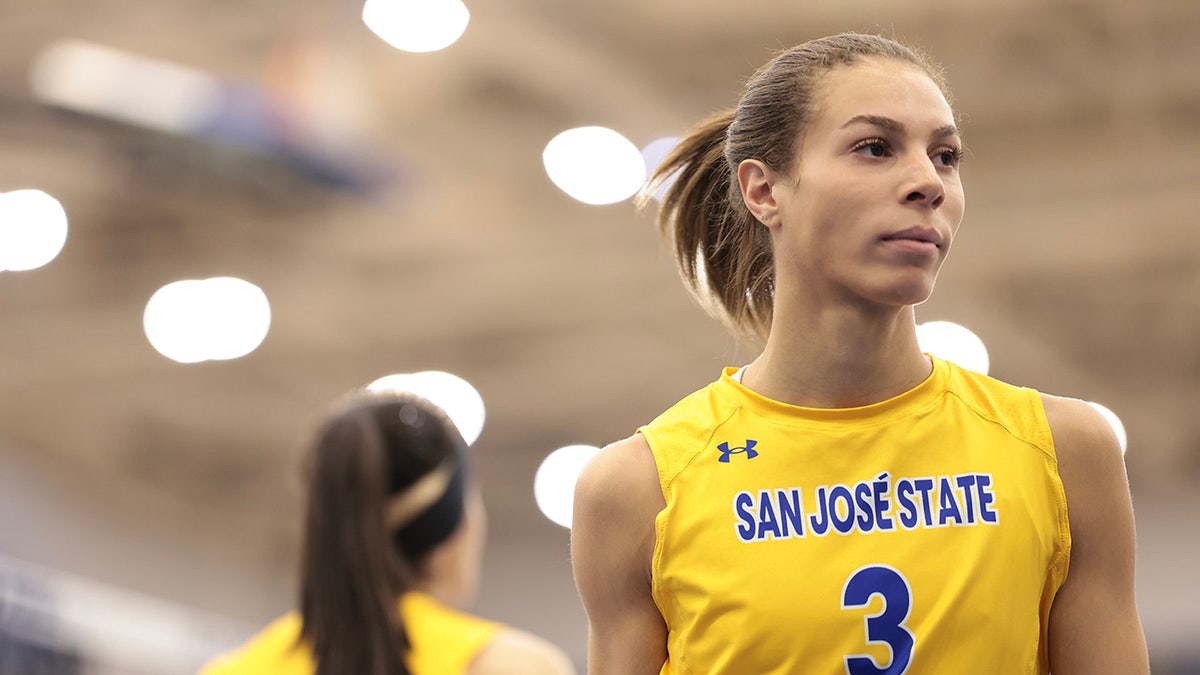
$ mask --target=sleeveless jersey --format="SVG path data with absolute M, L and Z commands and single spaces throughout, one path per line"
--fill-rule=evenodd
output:
M 935 359 L 932 375 L 916 388 L 879 404 L 847 409 L 817 409 L 792 406 L 760 396 L 733 379 L 734 368 L 725 369 L 718 381 L 687 397 L 640 430 L 654 454 L 667 507 L 657 515 L 651 593 L 668 626 L 668 657 L 661 674 L 818 675 L 986 673 L 1048 673 L 1047 624 L 1051 601 L 1066 577 L 1070 546 L 1065 499 L 1040 395 Z
M 412 646 L 407 662 L 413 675 L 462 675 L 480 652 L 492 641 L 503 626 L 447 607 L 427 595 L 411 592 L 402 596 L 400 603 L 401 617 Z M 301 620 L 298 612 L 291 612 L 273 622 L 235 653 L 219 658 L 200 671 L 200 675 L 310 675 L 316 671 L 310 648 L 296 644 L 301 630 Z

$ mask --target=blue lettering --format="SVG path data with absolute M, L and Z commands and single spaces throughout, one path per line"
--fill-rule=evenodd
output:
M 965 508 L 966 513 L 965 517 L 967 524 L 975 524 L 974 495 L 970 488 L 975 484 L 976 476 L 972 474 L 956 476 L 956 483 L 962 490 L 964 496 Z
M 943 527 L 950 519 L 954 520 L 955 524 L 961 525 L 963 521 L 954 490 L 948 477 L 941 477 L 939 485 L 939 504 L 938 525 Z
M 885 515 L 890 509 L 890 501 L 887 496 L 888 492 L 888 473 L 883 473 L 873 483 L 873 511 L 876 515 L 877 523 L 877 528 L 882 531 L 894 529 L 892 517 Z
M 830 516 L 835 530 L 842 534 L 846 534 L 852 531 L 855 518 L 853 498 L 849 489 L 843 485 L 837 485 L 830 490 L 829 507 Z M 845 517 L 840 516 L 841 511 L 838 507 L 837 503 L 839 499 L 845 502 Z
M 797 536 L 804 537 L 802 500 L 800 489 L 794 488 L 788 491 L 778 489 L 776 493 L 779 507 L 783 537 Z
M 871 487 L 869 483 L 861 482 L 855 485 L 854 492 L 855 500 L 858 511 L 858 515 L 857 520 L 860 531 L 864 532 L 870 532 L 874 526 L 874 521 L 871 496 Z
M 864 534 L 895 530 L 999 523 L 999 516 L 992 474 L 970 473 L 919 478 L 893 477 L 886 471 L 873 478 L 848 484 L 818 486 L 814 489 L 812 501 L 805 503 L 803 487 L 741 491 L 733 496 L 736 536 L 743 542 L 777 540 L 827 535 L 831 530 L 844 535 L 857 531 Z
M 921 478 L 913 480 L 913 483 L 916 489 L 921 495 L 920 502 L 923 509 L 925 527 L 933 527 L 933 518 L 931 510 L 931 498 L 930 494 L 934 486 L 934 480 L 930 478 Z
M 760 540 L 771 538 L 777 538 L 781 537 L 781 532 L 770 497 L 770 493 L 766 491 L 762 491 L 760 495 L 759 512 L 759 522 L 757 536 L 756 538 Z M 767 537 L 768 533 L 773 537 Z
M 809 517 L 809 522 L 811 527 L 811 531 L 820 536 L 826 534 L 829 528 L 830 522 L 830 517 L 828 505 L 826 498 L 826 486 L 819 486 L 815 492 L 818 513 L 814 514 Z
M 744 542 L 748 542 L 754 540 L 755 530 L 755 519 L 750 511 L 750 507 L 753 506 L 753 498 L 748 492 L 742 491 L 735 495 L 733 507 L 735 514 L 741 522 L 736 528 L 739 539 Z
M 918 520 L 916 505 L 909 497 L 914 493 L 913 482 L 905 477 L 897 482 L 896 491 L 896 495 L 901 511 L 899 518 L 902 526 L 907 529 L 912 529 L 917 526 Z
M 978 474 L 975 485 L 979 503 L 980 520 L 983 522 L 994 524 L 998 522 L 998 514 L 994 509 L 989 507 L 995 500 L 994 495 L 989 488 L 991 481 L 991 476 L 987 474 Z

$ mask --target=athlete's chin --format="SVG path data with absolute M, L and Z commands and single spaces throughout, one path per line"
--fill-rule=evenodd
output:
M 915 293 L 898 294 L 894 297 L 889 299 L 886 304 L 897 306 L 914 306 L 919 305 L 927 301 L 932 296 L 931 292 Z
M 902 283 L 895 283 L 876 288 L 868 294 L 869 298 L 878 304 L 893 306 L 907 306 L 918 305 L 928 300 L 932 295 L 934 284 L 932 279 L 917 279 Z

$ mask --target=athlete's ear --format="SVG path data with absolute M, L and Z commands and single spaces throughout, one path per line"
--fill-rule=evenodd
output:
M 765 163 L 757 159 L 745 159 L 738 165 L 737 176 L 744 202 L 753 217 L 768 226 L 777 221 L 775 217 L 777 204 L 772 195 L 772 184 L 775 178 L 775 174 Z

